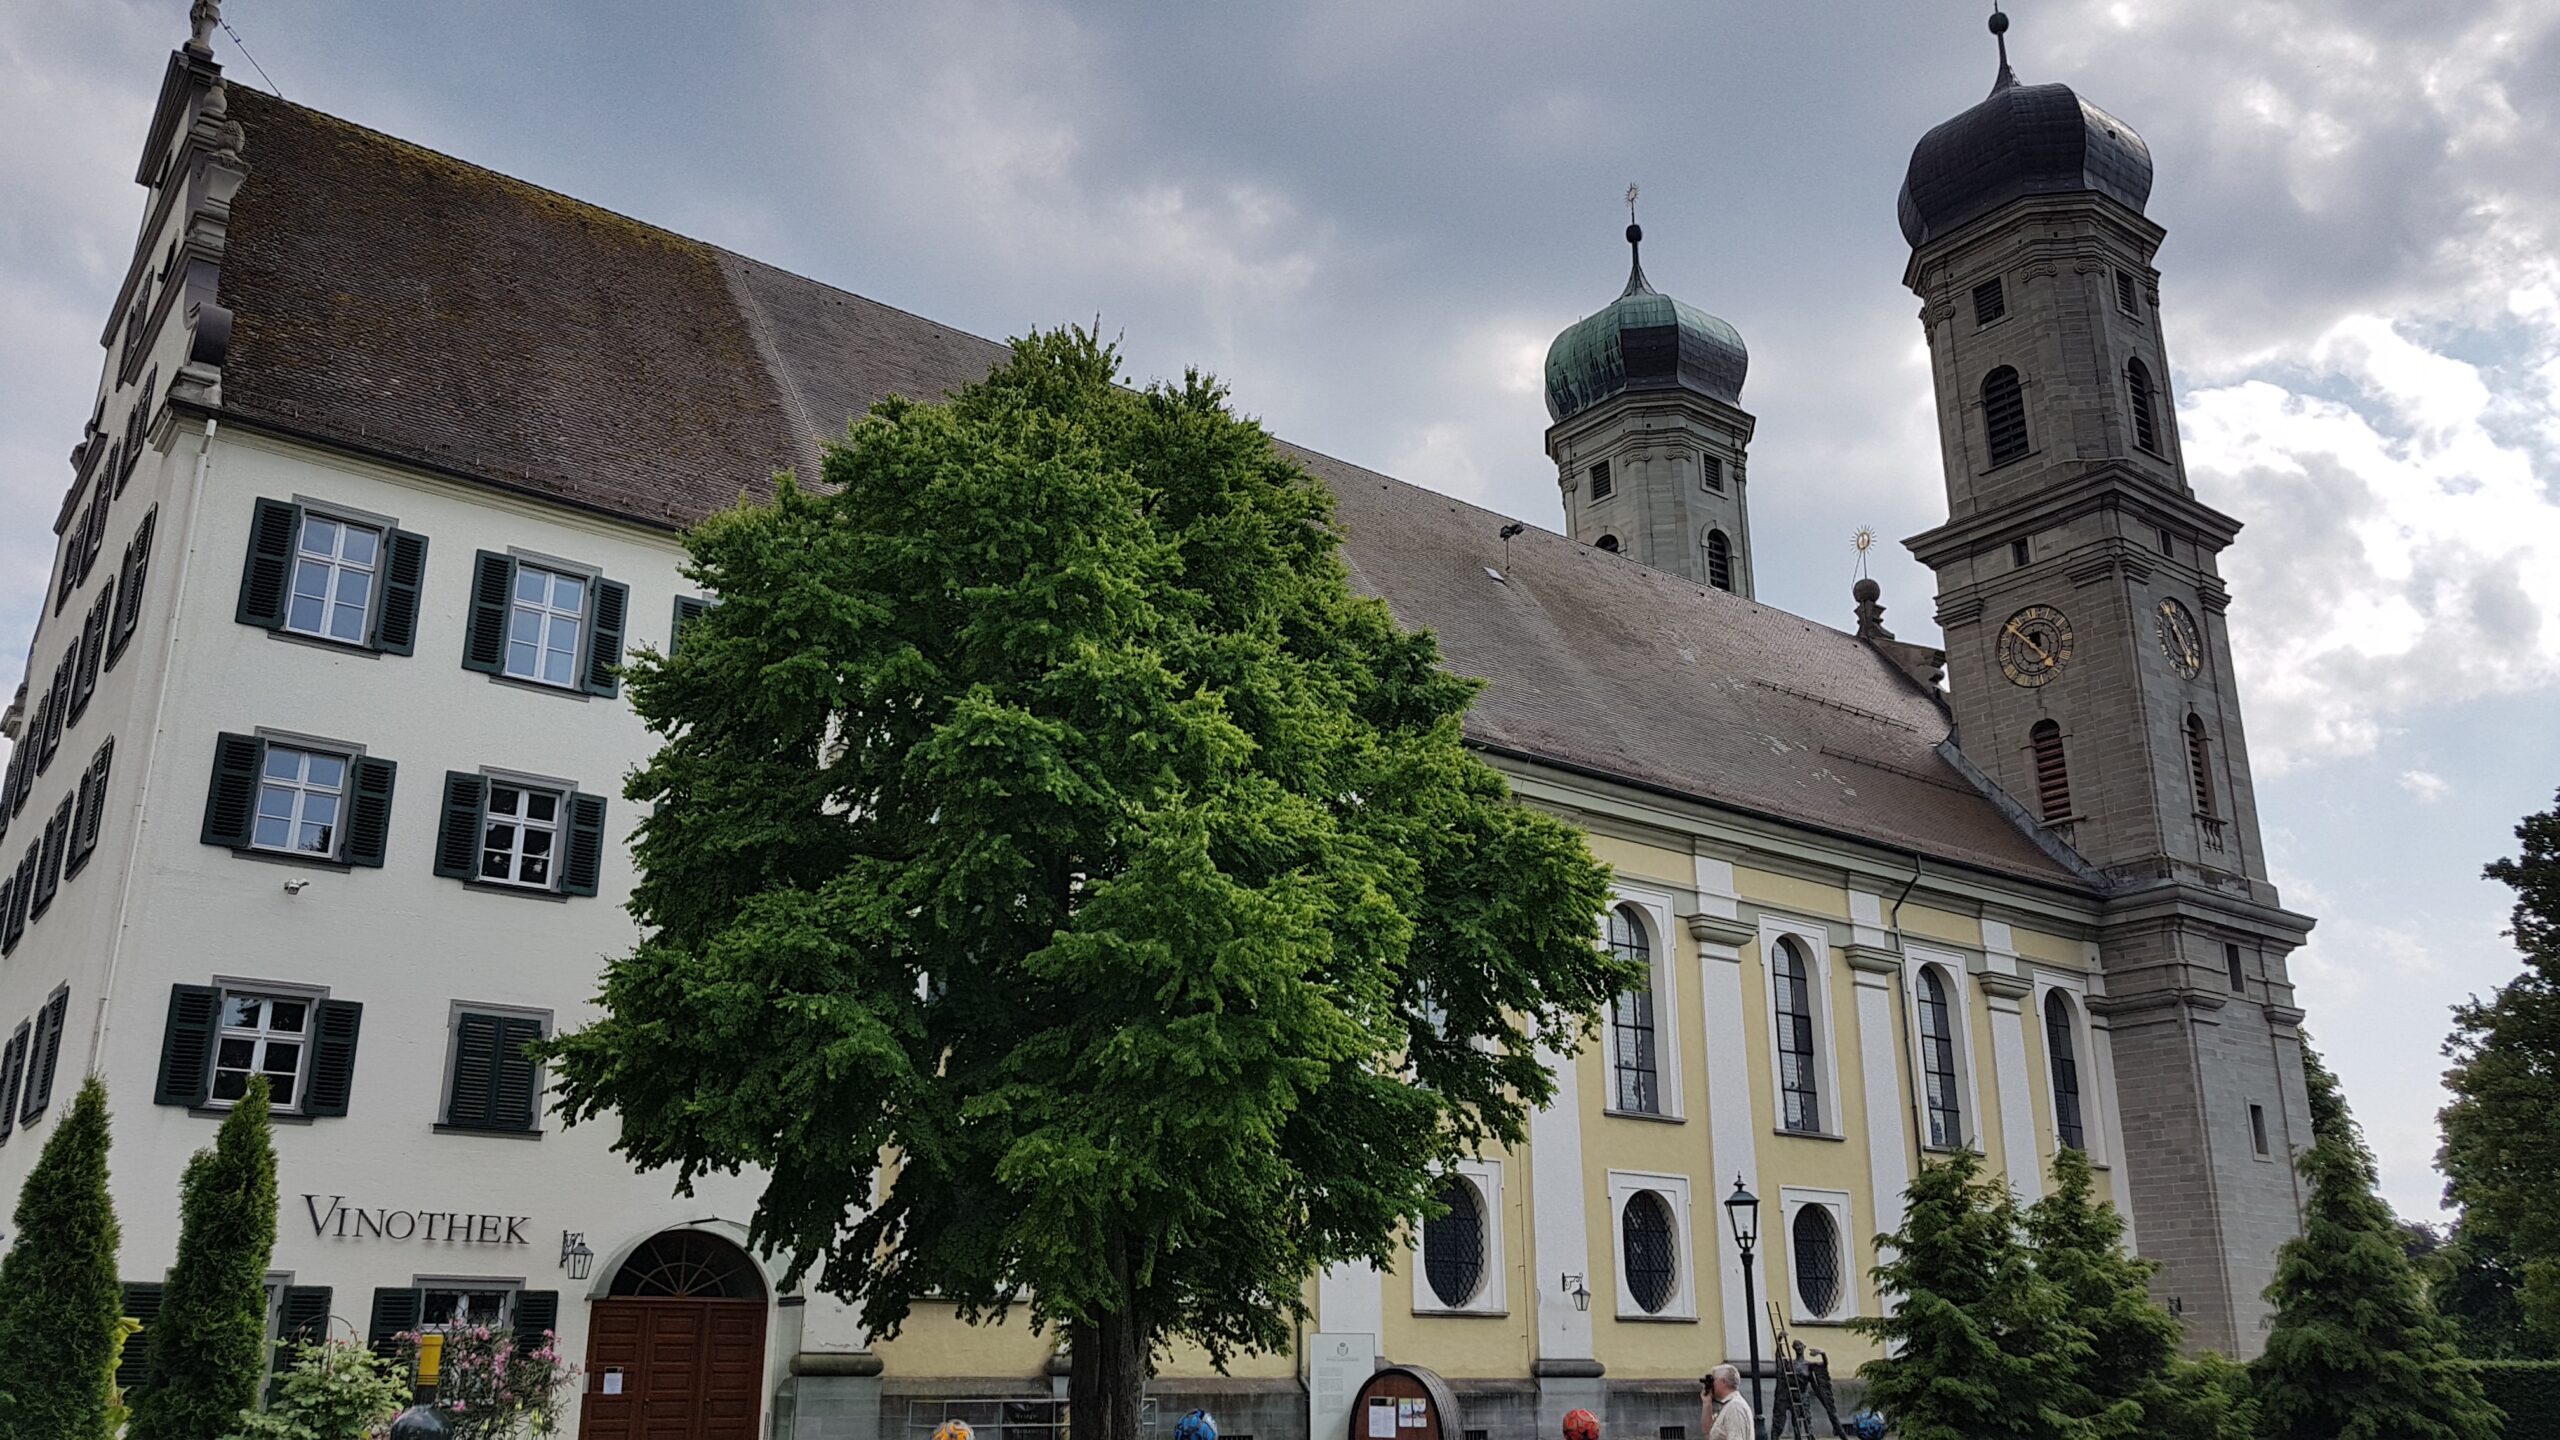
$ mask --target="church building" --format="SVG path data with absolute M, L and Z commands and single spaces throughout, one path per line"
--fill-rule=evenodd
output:
M 635 944 L 626 773 L 652 750 L 617 673 L 634 647 L 672 648 L 706 597 L 678 573 L 683 527 L 794 470 L 885 396 L 942 397 L 1005 358 L 994 342 L 231 82 L 211 55 L 214 5 L 200 2 L 137 151 L 143 213 L 128 272 L 102 315 L 102 374 L 54 521 L 58 555 L 14 704 L 0 804 L 0 1194 L 13 1196 L 86 1072 L 109 1086 L 129 1309 L 148 1322 L 176 1245 L 178 1173 L 255 1074 L 275 1088 L 283 1218 L 271 1275 L 275 1334 L 373 1339 L 470 1320 L 552 1330 L 584 1372 L 564 1432 L 597 1440 L 923 1440 L 947 1417 L 1031 1440 L 1058 1426 L 1072 1358 L 1021 1325 L 971 1327 L 927 1303 L 894 1338 L 743 1243 L 761 1178 L 711 1175 L 686 1197 L 612 1153 L 612 1123 L 559 1124 L 524 1042 L 591 1019 L 602 960 Z M 1680 1440 L 1697 1424 L 1696 1376 L 1786 1328 L 1849 1376 L 1875 1349 L 1844 1326 L 1885 1306 L 1868 1272 L 1918 1167 L 1967 1148 L 2031 1201 L 2065 1146 L 2090 1156 L 2196 1348 L 2255 1354 L 2276 1251 L 2300 1224 L 2294 1155 L 2310 1138 L 2289 956 L 2311 930 L 2267 880 L 2218 560 L 2241 528 L 2192 492 L 2173 411 L 2149 151 L 2135 130 L 2063 84 L 2021 82 L 2003 39 L 1993 90 L 1917 140 L 1897 207 L 1934 373 L 1947 520 L 1907 543 L 1935 573 L 1943 651 L 1894 638 L 1866 581 L 1836 626 L 1755 599 L 1744 340 L 1729 323 L 1655 289 L 1633 256 L 1624 291 L 1557 336 L 1544 372 L 1561 530 L 1521 523 L 1313 451 L 1290 452 L 1334 492 L 1353 580 L 1485 685 L 1466 734 L 1526 803 L 1574 822 L 1616 879 L 1596 940 L 1645 967 L 1517 1146 L 1460 1165 L 1400 1264 L 1312 1276 L 1300 1343 L 1217 1371 L 1191 1352 L 1161 1359 L 1154 1423 L 1206 1406 L 1229 1440 L 1531 1440 L 1585 1406 L 1614 1434 Z M 1754 1314 L 1725 1201 L 1755 1195 Z

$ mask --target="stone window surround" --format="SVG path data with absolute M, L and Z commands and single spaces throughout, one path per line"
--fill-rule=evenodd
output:
M 1785 1254 L 1790 1322 L 1805 1325 L 1841 1325 L 1860 1315 L 1860 1268 L 1856 1262 L 1859 1248 L 1853 1224 L 1852 1197 L 1847 1191 L 1789 1185 L 1780 1187 L 1780 1227 L 1775 1238 L 1781 1243 L 1762 1245 L 1771 1255 Z M 1794 1228 L 1797 1214 L 1808 1207 L 1829 1210 L 1839 1248 L 1839 1296 L 1830 1313 L 1817 1314 L 1806 1302 L 1796 1284 L 1794 1257 Z
M 1759 912 L 1758 960 L 1761 980 L 1761 1021 L 1768 1048 L 1768 1083 L 1773 1105 L 1773 1133 L 1792 1138 L 1845 1139 L 1837 1037 L 1832 986 L 1833 946 L 1828 925 L 1820 920 L 1786 915 L 1763 908 Z M 1792 938 L 1806 955 L 1819 1085 L 1819 1128 L 1813 1131 L 1789 1130 L 1784 1124 L 1776 1010 L 1776 977 L 1774 959 L 1780 938 Z
M 1924 1153 L 1948 1153 L 1957 1147 L 1981 1152 L 1983 1103 L 1979 1061 L 1976 1055 L 1967 957 L 1962 952 L 1905 940 L 1903 999 L 1913 1046 L 1909 1078 L 1915 1112 L 1922 1129 L 1914 1138 Z M 1939 969 L 1947 992 L 1958 1089 L 1964 1108 L 1959 1117 L 1963 1131 L 1959 1146 L 1947 1147 L 1927 1143 L 1925 1069 L 1916 1048 L 1924 1041 L 1919 1012 L 1922 970 L 1933 966 Z
M 1424 1264 L 1424 1234 L 1417 1225 L 1411 1250 L 1412 1312 L 1418 1316 L 1443 1316 L 1497 1317 L 1507 1315 L 1507 1254 L 1502 1161 L 1494 1160 L 1461 1160 L 1448 1171 L 1475 1185 L 1481 1205 L 1484 1230 L 1484 1273 L 1476 1294 L 1465 1305 L 1454 1307 L 1443 1304 L 1431 1288 Z
M 1609 1071 L 1610 1056 L 1603 1054 L 1604 1113 L 1608 1116 L 1674 1123 L 1686 1119 L 1682 1058 L 1685 1031 L 1678 982 L 1679 959 L 1674 937 L 1675 893 L 1619 880 L 1611 885 L 1608 909 L 1630 909 L 1645 927 L 1653 973 L 1652 981 L 1657 1095 L 1662 1107 L 1658 1113 L 1628 1111 L 1615 1106 L 1614 1074 Z
M 1607 1173 L 1615 1319 L 1626 1323 L 1694 1323 L 1698 1320 L 1690 1179 L 1681 1175 L 1611 1169 Z M 1651 1191 L 1670 1209 L 1677 1247 L 1676 1270 L 1670 1295 L 1659 1312 L 1648 1312 L 1636 1303 L 1625 1280 L 1627 1269 L 1624 1229 L 1625 1206 L 1637 1193 Z

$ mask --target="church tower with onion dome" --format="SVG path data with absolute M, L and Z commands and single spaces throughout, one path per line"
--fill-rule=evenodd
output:
M 1897 207 L 1934 372 L 1949 520 L 1907 543 L 1936 574 L 1957 752 L 2041 839 L 2109 896 L 2098 943 L 2106 993 L 2090 1002 L 2112 1029 L 2135 1238 L 2142 1253 L 2166 1263 L 2156 1284 L 2186 1319 L 2191 1344 L 2243 1356 L 2257 1352 L 2276 1249 L 2300 1227 L 2292 1152 L 2310 1143 L 2298 1022 L 2286 961 L 2312 922 L 2279 906 L 2260 836 L 2217 559 L 2241 525 L 2197 499 L 2185 473 L 2171 397 L 2156 255 L 2167 232 L 2144 213 L 2153 182 L 2152 154 L 2135 130 L 2063 84 L 2022 84 L 2008 63 L 2005 14 L 1992 14 L 2000 64 L 1988 97 L 1927 133 L 1915 147 Z
M 1641 227 L 1630 222 L 1631 269 L 1624 291 L 1611 304 L 1562 331 L 1548 351 L 1543 374 L 1551 423 L 1545 445 L 1557 467 L 1569 534 L 1585 543 L 1629 555 L 1647 566 L 1746 597 L 1754 593 L 1747 502 L 1746 453 L 1756 422 L 1738 403 L 1749 359 L 1740 335 L 1730 323 L 1653 289 L 1640 263 Z

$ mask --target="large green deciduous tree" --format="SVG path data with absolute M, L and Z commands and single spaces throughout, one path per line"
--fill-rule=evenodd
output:
M 2444 1079 L 2454 1098 L 2440 1113 L 2443 1141 L 2439 1159 L 2451 1201 L 2463 1208 L 2462 1228 L 2472 1241 L 2464 1259 L 2492 1259 L 2497 1275 L 2509 1285 L 2518 1326 L 2512 1338 L 2537 1355 L 2560 1355 L 2560 1201 L 2551 1180 L 2560 1170 L 2560 808 L 2527 816 L 2516 828 L 2520 854 L 2488 864 L 2485 873 L 2516 891 L 2510 931 L 2524 962 L 2523 972 L 2485 1001 L 2476 997 L 2455 1010 L 2456 1027 L 2445 1047 L 2452 1064 Z
M 121 1326 L 121 1290 L 117 1273 L 118 1228 L 108 1189 L 109 1119 L 104 1086 L 92 1075 L 53 1132 L 21 1187 L 9 1252 L 0 1262 L 0 1440 L 108 1440 L 113 1358 Z
M 2085 1440 L 2097 1433 L 2090 1417 L 2101 1409 L 2083 1379 L 2092 1361 L 2088 1332 L 2072 1322 L 2070 1297 L 2040 1270 L 2022 1238 L 2021 1216 L 2006 1186 L 1983 1174 L 1979 1155 L 1966 1150 L 1924 1166 L 1908 1187 L 1902 1226 L 1878 1239 L 1879 1250 L 1891 1253 L 1873 1269 L 1880 1291 L 1896 1300 L 1891 1314 L 1851 1321 L 1857 1331 L 1888 1343 L 1887 1354 L 1860 1367 L 1871 1400 L 1886 1414 L 1900 1440 Z
M 2388 1206 L 2375 1193 L 2376 1167 L 2333 1077 L 2306 1045 L 2304 1062 L 2314 1141 L 2298 1162 L 2307 1187 L 2303 1233 L 2283 1246 L 2267 1296 L 2276 1309 L 2265 1350 L 2253 1366 L 2261 1432 L 2271 1440 L 2496 1440 L 2502 1427 L 2475 1374 L 2456 1352 L 2450 1327 L 2434 1310 Z
M 130 1398 L 129 1440 L 200 1440 L 232 1431 L 244 1410 L 255 1409 L 269 1358 L 266 1276 L 278 1225 L 277 1164 L 272 1144 L 267 1080 L 254 1076 L 218 1131 L 213 1145 L 191 1157 L 180 1182 L 180 1236 L 159 1312 L 139 1338 L 149 1355 L 148 1380 Z
M 1541 1042 L 1572 1050 L 1628 974 L 1594 945 L 1607 877 L 1573 829 L 1510 801 L 1502 779 L 1460 743 L 1473 684 L 1441 670 L 1435 645 L 1349 591 L 1325 492 L 1198 374 L 1139 392 L 1116 385 L 1117 356 L 1082 333 L 1017 341 L 1011 362 L 943 404 L 885 401 L 825 458 L 823 490 L 783 483 L 774 501 L 716 515 L 690 535 L 690 574 L 721 602 L 685 628 L 675 655 L 636 660 L 628 688 L 662 745 L 628 788 L 652 807 L 635 842 L 643 944 L 607 969 L 599 1021 L 549 1047 L 569 1116 L 619 1115 L 619 1148 L 644 1167 L 767 1172 L 752 1232 L 889 1334 L 929 1291 L 978 1321 L 1019 1306 L 1069 1342 L 1073 1423 L 1087 1440 L 1133 1440 L 1145 1368 L 1175 1339 L 1227 1355 L 1286 1344 L 1310 1272 L 1334 1261 L 1387 1261 L 1445 1164 L 1485 1143 L 1513 1141 L 1553 1088 Z

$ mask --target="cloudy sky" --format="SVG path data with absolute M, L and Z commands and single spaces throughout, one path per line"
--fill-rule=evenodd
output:
M 367 5 L 230 0 L 228 20 L 285 96 L 992 337 L 1099 315 L 1143 377 L 1201 363 L 1231 380 L 1241 405 L 1295 440 L 1551 527 L 1559 523 L 1537 375 L 1546 341 L 1623 284 L 1623 189 L 1640 181 L 1654 283 L 1733 321 L 1750 345 L 1756 569 L 1764 601 L 1847 624 L 1853 528 L 1914 535 L 1944 515 L 1927 372 L 1892 204 L 1913 141 L 1985 92 L 1994 66 L 1979 4 L 1740 1 L 1575 6 L 1322 0 L 1262 5 L 696 3 Z M 2382 1153 L 2388 1195 L 2407 1214 L 2435 1213 L 2432 1122 L 2447 1006 L 2511 972 L 2503 891 L 2477 877 L 2560 778 L 2560 286 L 2560 7 L 2543 0 L 2014 0 L 2013 58 L 2028 81 L 2066 80 L 2144 133 L 2156 157 L 2163 299 L 2187 453 L 2200 496 L 2248 526 L 2225 565 L 2267 840 L 2287 903 L 2322 918 L 2295 971 L 2315 1029 Z M 130 178 L 166 53 L 185 31 L 184 0 L 0 0 L 0 611 L 0 644 L 22 651 L 52 554 L 51 520 L 100 366 L 100 334 L 143 202 Z M 1929 635 L 1929 575 L 1893 546 L 1876 571 L 1902 636 Z M 236 83 L 260 83 L 228 34 L 216 46 Z

